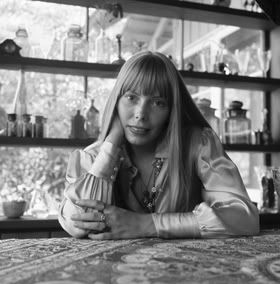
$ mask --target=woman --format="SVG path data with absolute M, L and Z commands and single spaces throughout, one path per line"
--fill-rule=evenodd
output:
M 241 235 L 253 235 L 259 233 L 259 220 L 257 208 L 251 203 L 236 166 L 225 153 L 218 138 L 200 113 L 187 90 L 179 73 L 169 59 L 160 53 L 144 52 L 131 57 L 122 67 L 104 112 L 102 131 L 99 141 L 82 150 L 76 150 L 71 154 L 67 171 L 68 186 L 65 191 L 65 197 L 60 208 L 59 220 L 63 228 L 74 237 L 88 237 L 92 239 L 115 239 L 148 237 L 177 238 L 221 237 Z

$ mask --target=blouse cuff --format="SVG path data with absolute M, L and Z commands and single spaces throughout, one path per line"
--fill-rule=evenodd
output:
M 89 171 L 89 173 L 97 177 L 102 178 L 107 178 L 112 180 L 113 182 L 115 179 L 119 168 L 120 160 L 119 158 L 120 148 L 118 148 L 110 142 L 105 141 L 101 144 L 100 150 L 93 163 Z
M 200 237 L 200 233 L 199 229 L 198 224 L 194 215 L 190 212 L 186 213 L 153 213 L 152 216 L 155 226 L 157 232 L 157 236 L 161 238 L 195 238 Z

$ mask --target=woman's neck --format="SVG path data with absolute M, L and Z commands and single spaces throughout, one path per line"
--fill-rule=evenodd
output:
M 152 162 L 154 158 L 155 155 L 156 145 L 150 145 L 140 146 L 128 144 L 128 152 L 133 162 L 137 165 L 138 163 L 151 161 Z

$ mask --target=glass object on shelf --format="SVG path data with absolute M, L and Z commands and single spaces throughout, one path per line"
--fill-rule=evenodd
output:
M 23 114 L 23 118 L 22 131 L 22 136 L 25 137 L 32 137 L 32 127 L 31 118 L 30 114 Z
M 15 35 L 14 41 L 15 41 L 17 45 L 21 47 L 20 51 L 19 51 L 21 56 L 25 57 L 29 57 L 31 53 L 31 46 L 29 42 L 27 30 L 25 28 L 21 27 L 19 27 L 16 32 Z
M 101 29 L 100 32 L 95 41 L 95 46 L 96 60 L 94 60 L 98 63 L 110 63 L 111 45 L 111 41 L 107 35 L 104 29 Z
M 65 37 L 62 42 L 63 46 L 62 50 L 63 54 L 63 60 L 76 61 L 87 61 L 88 59 L 88 44 L 87 40 L 83 38 L 83 34 L 79 25 L 73 25 L 75 24 L 71 25 L 67 33 L 66 39 Z
M 272 175 L 274 187 L 275 190 L 278 195 L 278 211 L 279 213 L 280 205 L 280 167 L 273 167 L 272 170 Z
M 27 93 L 25 81 L 25 74 L 22 68 L 19 72 L 19 78 L 17 87 L 15 95 L 13 102 L 13 111 L 16 115 L 17 123 L 17 135 L 18 137 L 22 137 L 22 136 L 23 114 L 29 113 L 27 111 L 27 103 L 26 101 Z
M 264 51 L 260 48 L 258 48 L 257 51 L 258 60 L 261 68 L 263 77 L 267 77 L 267 73 L 270 67 L 271 57 L 271 52 L 270 50 Z
M 216 109 L 210 107 L 211 105 L 211 100 L 204 98 L 197 101 L 197 105 L 200 111 L 218 136 L 220 136 L 220 122 L 219 118 L 215 116 L 215 113 Z
M 95 106 L 94 105 L 94 101 L 92 98 L 90 108 L 87 110 L 86 115 L 86 119 L 85 123 L 86 127 L 86 131 L 89 138 L 93 138 L 97 139 L 99 135 L 99 112 Z
M 44 117 L 40 115 L 36 115 L 35 118 L 35 122 L 33 130 L 33 137 L 38 138 L 43 138 L 44 136 Z
M 7 136 L 14 137 L 18 136 L 17 135 L 17 126 L 16 115 L 15 113 L 12 113 L 8 114 L 8 119 L 7 123 L 6 132 Z
M 8 119 L 7 121 L 7 114 L 5 110 L 5 109 L 0 106 L 0 136 L 6 135 L 7 123 Z M 1 90 L 1 86 L 0 88 Z
M 48 206 L 49 202 L 48 203 L 48 198 L 50 198 L 47 193 L 47 191 L 46 193 L 42 187 L 42 189 L 37 187 L 36 187 L 32 193 L 29 209 L 27 212 L 27 214 L 31 214 L 33 216 L 37 218 L 46 218 L 49 214 L 49 210 Z
M 121 65 L 125 63 L 125 61 L 121 54 L 121 34 L 117 34 L 116 36 L 118 48 L 118 59 L 115 60 L 111 63 L 115 64 L 119 64 Z
M 71 118 L 71 131 L 70 138 L 76 138 L 81 139 L 88 138 L 88 135 L 85 129 L 85 119 L 81 114 L 80 110 L 77 110 L 77 112 L 75 116 Z
M 258 205 L 258 209 L 263 213 L 275 213 L 279 212 L 279 197 L 274 186 L 273 173 L 273 167 L 261 166 L 255 166 L 254 169 L 257 176 L 260 190 L 261 190 L 260 195 L 260 201 Z
M 231 0 L 213 0 L 211 4 L 219 6 L 228 7 L 230 6 L 231 2 Z
M 243 50 L 236 49 L 234 53 L 234 55 L 238 64 L 238 74 L 241 75 L 246 75 L 248 70 L 248 66 L 250 58 L 250 53 L 248 49 L 247 48 Z
M 242 109 L 243 103 L 240 101 L 232 101 L 228 109 L 226 109 L 226 116 L 227 116 L 224 122 L 224 142 L 230 144 L 250 144 L 251 142 L 251 121 L 250 119 L 246 117 L 247 110 L 246 109 Z

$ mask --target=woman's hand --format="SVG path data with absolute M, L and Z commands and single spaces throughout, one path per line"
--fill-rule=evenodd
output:
M 111 205 L 105 204 L 101 201 L 93 200 L 78 200 L 77 205 L 93 209 L 95 209 L 94 212 L 78 214 L 73 215 L 71 219 L 75 222 L 75 226 L 78 228 L 91 231 L 93 232 L 88 234 L 88 237 L 95 240 L 110 239 L 126 239 L 148 237 L 154 237 L 157 235 L 151 214 L 141 214 L 130 211 Z
M 122 126 L 118 115 L 115 115 L 115 116 L 112 123 L 111 127 L 107 136 L 105 140 L 112 143 L 113 144 L 119 147 L 123 142 L 124 140 L 124 131 Z

